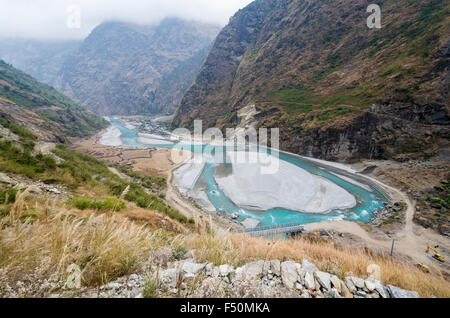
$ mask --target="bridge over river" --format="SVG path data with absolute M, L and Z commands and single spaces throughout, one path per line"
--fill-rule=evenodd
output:
M 293 234 L 305 231 L 304 225 L 297 223 L 289 223 L 287 224 L 282 224 L 262 227 L 258 227 L 251 229 L 246 230 L 241 232 L 252 236 L 259 237 L 273 236 L 281 234 Z

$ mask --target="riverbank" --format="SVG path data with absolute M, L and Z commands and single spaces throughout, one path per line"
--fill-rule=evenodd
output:
M 389 253 L 392 245 L 392 239 L 396 237 L 397 241 L 395 252 L 396 257 L 413 264 L 422 263 L 437 271 L 448 272 L 448 267 L 444 264 L 438 264 L 425 253 L 427 245 L 435 246 L 438 244 L 443 251 L 443 255 L 447 256 L 449 244 L 448 239 L 439 235 L 435 232 L 418 227 L 413 222 L 415 210 L 415 205 L 408 196 L 394 186 L 388 185 L 380 181 L 380 176 L 373 176 L 369 174 L 359 174 L 360 177 L 370 181 L 386 191 L 394 202 L 404 202 L 406 206 L 404 223 L 395 223 L 381 228 L 343 221 L 314 223 L 307 226 L 309 232 L 316 232 L 321 230 L 332 231 L 339 233 L 334 239 L 345 245 L 352 246 L 361 246 L 384 253 Z M 103 159 L 110 160 L 120 158 L 122 162 L 148 174 L 154 167 L 158 166 L 169 181 L 166 197 L 167 202 L 187 216 L 196 218 L 210 220 L 224 230 L 237 225 L 233 221 L 219 217 L 214 213 L 210 213 L 202 209 L 191 199 L 180 193 L 177 188 L 172 185 L 173 174 L 183 163 L 176 164 L 172 163 L 167 155 L 168 150 L 155 148 L 143 149 L 100 146 L 96 143 L 98 139 L 94 138 L 84 146 L 94 155 L 97 148 L 97 155 L 103 152 Z M 336 169 L 340 169 L 350 174 L 356 171 L 363 171 L 373 166 L 374 162 L 370 162 L 365 165 L 361 163 L 354 165 L 331 165 Z M 129 155 L 133 154 L 143 154 L 147 153 L 145 158 L 141 158 L 143 162 L 139 162 L 140 159 Z M 322 161 L 317 163 L 321 165 L 331 164 Z M 157 155 L 162 152 L 165 156 Z M 142 169 L 144 165 L 148 169 Z M 115 157 L 111 157 L 114 152 Z

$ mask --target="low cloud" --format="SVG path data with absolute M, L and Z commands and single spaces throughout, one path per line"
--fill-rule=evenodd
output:
M 17 37 L 39 39 L 55 40 L 84 38 L 91 32 L 94 27 L 105 21 L 114 20 L 144 24 L 154 24 L 166 17 L 178 17 L 191 20 L 195 20 L 222 25 L 226 24 L 231 16 L 239 9 L 249 4 L 253 0 L 125 0 L 4 0 L 0 0 L 0 37 Z M 78 7 L 80 11 L 80 25 L 77 24 Z

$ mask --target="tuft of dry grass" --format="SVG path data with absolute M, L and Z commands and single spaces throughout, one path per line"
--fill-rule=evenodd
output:
M 151 254 L 161 247 L 170 244 L 170 240 L 159 232 L 151 232 L 146 225 L 138 225 L 122 215 L 113 213 L 99 214 L 71 210 L 67 210 L 62 206 L 55 206 L 47 200 L 35 218 L 24 218 L 28 213 L 29 203 L 25 199 L 28 194 L 28 190 L 18 195 L 9 215 L 0 220 L 0 270 L 2 274 L 0 278 L 0 293 L 7 283 L 14 283 L 18 281 L 25 281 L 31 276 L 36 280 L 52 277 L 52 281 L 63 282 L 67 279 L 67 268 L 74 263 L 81 269 L 82 286 L 97 286 L 134 272 L 139 269 L 151 259 Z

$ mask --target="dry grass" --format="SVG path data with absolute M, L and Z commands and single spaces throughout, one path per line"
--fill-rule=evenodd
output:
M 198 261 L 212 262 L 217 265 L 224 264 L 231 264 L 239 266 L 246 262 L 261 259 L 271 260 L 272 259 L 301 261 L 305 258 L 315 264 L 323 270 L 334 273 L 342 278 L 353 275 L 358 277 L 365 278 L 369 276 L 367 271 L 368 265 L 377 264 L 381 270 L 381 280 L 386 284 L 390 284 L 404 289 L 418 291 L 422 297 L 429 297 L 433 295 L 437 297 L 450 297 L 450 284 L 440 275 L 424 273 L 416 268 L 387 256 L 368 252 L 361 248 L 339 247 L 332 243 L 323 241 L 313 242 L 304 239 L 288 240 L 270 240 L 228 233 L 223 235 L 211 234 L 211 231 L 203 231 L 199 234 L 195 234 L 180 238 L 178 244 L 182 244 L 188 248 L 195 249 L 195 255 Z
M 120 215 L 112 213 L 100 214 L 84 211 L 68 210 L 49 201 L 45 204 L 34 204 L 42 207 L 30 214 L 30 202 L 27 202 L 28 190 L 17 196 L 16 202 L 12 207 L 9 215 L 0 220 L 0 292 L 9 283 L 13 284 L 19 281 L 27 281 L 31 276 L 35 280 L 52 278 L 52 281 L 63 282 L 67 279 L 67 268 L 73 264 L 78 265 L 82 271 L 82 286 L 96 286 L 134 272 L 148 262 L 153 252 L 170 243 L 165 235 L 159 235 L 162 231 L 152 232 L 144 225 L 139 225 Z
M 10 206 L 10 213 L 0 220 L 0 295 L 8 289 L 8 285 L 15 284 L 19 281 L 33 280 L 35 285 L 42 285 L 42 281 L 53 281 L 58 283 L 52 289 L 62 288 L 68 276 L 67 269 L 73 264 L 78 265 L 82 271 L 82 286 L 98 286 L 122 276 L 138 271 L 154 259 L 157 251 L 168 247 L 173 251 L 178 246 L 192 251 L 197 261 L 211 262 L 217 265 L 226 264 L 240 266 L 249 261 L 260 259 L 294 260 L 300 262 L 306 258 L 325 271 L 333 272 L 342 278 L 349 275 L 365 278 L 367 274 L 367 267 L 373 263 L 381 267 L 382 282 L 406 289 L 418 291 L 424 298 L 433 295 L 440 297 L 450 297 L 450 285 L 444 278 L 436 275 L 426 274 L 415 268 L 386 256 L 370 253 L 362 249 L 342 247 L 323 241 L 314 242 L 305 240 L 269 240 L 216 231 L 212 225 L 204 222 L 197 222 L 197 233 L 186 234 L 186 229 L 172 220 L 153 212 L 132 206 L 119 213 L 110 213 L 99 214 L 94 211 L 67 210 L 65 205 L 42 197 L 38 198 L 32 197 L 26 191 L 17 195 L 16 202 Z M 15 295 L 22 296 L 40 296 L 35 290 L 30 289 Z
M 121 211 L 120 214 L 127 217 L 127 218 L 136 223 L 142 224 L 152 230 L 163 229 L 172 232 L 182 234 L 188 231 L 185 226 L 182 225 L 178 222 L 166 216 L 156 212 L 150 210 L 137 207 L 134 203 L 128 203 L 128 208 Z

